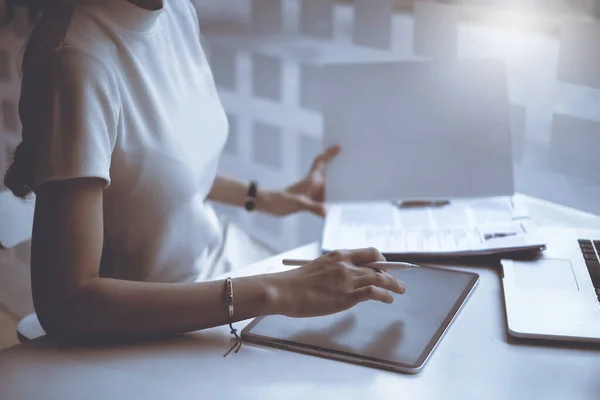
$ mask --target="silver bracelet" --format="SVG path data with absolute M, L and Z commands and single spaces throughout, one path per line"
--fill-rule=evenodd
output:
M 236 353 L 238 353 L 242 345 L 242 341 L 240 337 L 237 333 L 237 330 L 233 328 L 234 309 L 233 294 L 233 287 L 232 280 L 229 276 L 226 280 L 226 297 L 228 308 L 228 323 L 231 330 L 230 333 L 234 335 L 236 342 L 223 357 L 227 357 L 233 350 Z

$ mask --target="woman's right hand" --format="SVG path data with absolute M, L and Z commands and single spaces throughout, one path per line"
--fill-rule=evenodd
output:
M 406 288 L 405 284 L 387 272 L 370 268 L 367 264 L 377 261 L 386 261 L 378 250 L 371 248 L 357 250 L 337 250 L 324 255 L 305 265 L 291 270 L 275 274 L 273 282 L 277 291 L 276 304 L 276 313 L 292 317 L 307 317 L 327 315 L 346 310 L 361 302 L 369 300 L 374 300 L 389 304 L 393 302 L 393 296 L 389 293 L 405 294 Z

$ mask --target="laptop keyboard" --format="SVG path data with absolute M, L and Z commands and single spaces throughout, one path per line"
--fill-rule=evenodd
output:
M 592 281 L 594 286 L 596 289 L 596 293 L 600 302 L 600 240 L 595 240 L 579 239 L 578 242 Z

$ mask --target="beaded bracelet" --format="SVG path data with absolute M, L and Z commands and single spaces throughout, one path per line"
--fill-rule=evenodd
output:
M 237 330 L 233 328 L 232 324 L 233 322 L 234 314 L 233 293 L 233 289 L 232 280 L 229 276 L 226 280 L 226 293 L 228 309 L 228 323 L 231 330 L 230 333 L 234 335 L 236 342 L 223 357 L 227 357 L 231 352 L 235 350 L 235 353 L 238 353 L 242 345 L 242 341 L 240 337 L 237 333 Z

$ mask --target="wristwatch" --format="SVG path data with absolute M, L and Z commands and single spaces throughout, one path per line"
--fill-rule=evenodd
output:
M 249 212 L 254 210 L 256 205 L 257 187 L 257 183 L 254 181 L 250 181 L 250 182 L 247 194 L 247 199 L 245 203 L 244 208 Z

